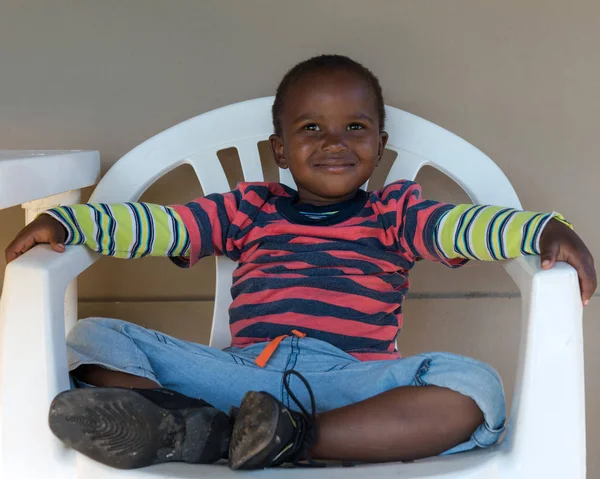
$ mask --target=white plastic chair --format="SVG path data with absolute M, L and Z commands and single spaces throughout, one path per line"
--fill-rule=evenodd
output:
M 503 265 L 521 290 L 523 323 L 521 349 L 510 423 L 504 442 L 493 448 L 444 457 L 438 457 L 407 464 L 395 463 L 346 468 L 266 470 L 252 472 L 253 477 L 421 478 L 585 478 L 585 432 L 582 341 L 582 312 L 576 272 L 563 263 L 548 271 L 541 271 L 538 257 L 510 260 Z M 222 465 L 165 464 L 140 470 L 120 471 L 100 465 L 64 447 L 50 432 L 46 422 L 49 404 L 56 394 L 69 388 L 66 360 L 65 333 L 73 324 L 64 322 L 63 303 L 66 286 L 100 257 L 84 247 L 70 247 L 65 254 L 57 254 L 42 245 L 7 266 L 0 314 L 1 328 L 0 397 L 1 411 L 0 478 L 176 478 L 241 477 Z M 147 140 L 119 160 L 99 183 L 90 202 L 136 201 L 153 182 L 182 163 L 192 165 L 206 194 L 230 190 L 215 152 L 234 145 L 239 153 L 246 181 L 259 181 L 263 179 L 257 144 L 271 134 L 270 108 L 274 99 L 269 97 L 235 104 L 203 114 L 175 126 Z M 389 147 L 399 153 L 386 182 L 402 178 L 414 179 L 421 166 L 431 165 L 454 179 L 476 203 L 522 207 L 505 175 L 488 157 L 468 143 L 444 129 L 404 111 L 387 106 Z M 218 257 L 216 298 L 210 345 L 221 348 L 230 342 L 227 313 L 234 262 Z M 294 186 L 287 171 L 281 171 L 281 182 Z

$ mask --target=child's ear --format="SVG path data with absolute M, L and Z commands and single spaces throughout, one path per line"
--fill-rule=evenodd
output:
M 388 133 L 384 131 L 381 131 L 379 135 L 378 149 L 378 153 L 377 166 L 381 160 L 385 150 L 389 137 Z
M 269 137 L 271 147 L 276 163 L 279 167 L 286 170 L 289 166 L 285 157 L 284 152 L 284 147 L 282 138 L 274 134 Z

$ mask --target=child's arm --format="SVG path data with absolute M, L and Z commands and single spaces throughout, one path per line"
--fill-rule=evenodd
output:
M 440 255 L 449 260 L 458 258 L 488 261 L 501 260 L 526 255 L 541 255 L 542 268 L 549 269 L 558 261 L 564 261 L 572 265 L 578 272 L 583 303 L 586 305 L 596 289 L 597 283 L 593 257 L 581 239 L 573 230 L 572 226 L 558 213 L 536 213 L 492 206 L 458 205 L 443 214 L 436 226 L 434 236 L 435 245 Z
M 122 203 L 118 204 L 88 204 L 58 207 L 44 212 L 60 222 L 66 231 L 65 244 L 70 245 L 84 244 L 93 250 L 105 255 L 128 259 L 150 256 L 163 256 L 167 257 L 184 256 L 188 253 L 190 244 L 188 232 L 179 214 L 171 207 L 145 203 Z
M 493 206 L 469 205 L 457 205 L 445 212 L 437 222 L 434 232 L 435 246 L 441 256 L 448 260 L 458 258 L 486 261 L 493 261 L 514 258 L 524 255 L 536 255 L 540 253 L 539 245 L 541 233 L 549 221 L 554 218 L 573 229 L 559 213 L 544 214 Z
M 147 256 L 169 256 L 176 265 L 183 267 L 193 266 L 203 257 L 224 255 L 236 262 L 239 258 L 242 246 L 237 237 L 238 233 L 251 222 L 271 193 L 266 185 L 251 183 L 240 183 L 234 191 L 221 194 L 211 194 L 194 200 L 184 205 L 161 206 L 145 203 L 89 204 L 59 207 L 46 211 L 20 232 L 5 252 L 7 261 L 11 261 L 39 243 L 49 243 L 55 251 L 64 251 L 64 244 L 83 244 L 100 253 L 121 258 L 137 258 Z
M 184 256 L 189 252 L 190 242 L 187 230 L 180 216 L 173 208 L 144 203 L 108 204 L 85 204 L 59 207 L 48 210 L 42 214 L 20 232 L 6 250 L 6 261 L 10 262 L 36 245 L 42 243 L 49 243 L 54 250 L 60 252 L 64 251 L 64 245 L 77 245 L 84 244 L 91 249 L 104 255 L 122 258 L 138 258 L 146 256 L 167 256 L 171 257 Z
M 411 182 L 399 182 L 391 187 L 398 198 L 397 206 L 400 248 L 410 254 L 416 259 L 421 258 L 436 260 L 450 266 L 459 266 L 470 259 L 490 261 L 514 258 L 524 255 L 540 255 L 543 269 L 551 268 L 556 261 L 564 261 L 572 265 L 578 272 L 583 301 L 586 305 L 595 290 L 597 283 L 593 257 L 583 242 L 559 213 L 536 213 L 494 206 L 470 205 L 453 205 L 422 199 L 419 185 Z
M 183 205 L 163 206 L 145 203 L 87 204 L 58 207 L 46 211 L 21 231 L 6 250 L 6 258 L 8 263 L 38 244 L 48 242 L 55 251 L 62 252 L 66 244 L 84 244 L 93 250 L 106 255 L 122 258 L 138 258 L 146 256 L 168 256 L 180 267 L 189 267 L 205 256 L 224 255 L 234 260 L 239 258 L 239 247 L 229 233 L 234 234 L 252 211 L 257 210 L 256 206 L 249 203 L 245 210 L 240 210 L 244 193 L 238 188 L 232 192 L 221 194 L 211 194 Z M 243 184 L 252 194 L 257 189 L 251 184 Z

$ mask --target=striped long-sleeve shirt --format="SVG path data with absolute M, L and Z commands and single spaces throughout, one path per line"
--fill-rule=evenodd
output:
M 340 204 L 323 207 L 296 204 L 296 191 L 277 183 L 241 183 L 233 192 L 209 195 L 186 204 L 166 207 L 144 203 L 92 204 L 55 208 L 47 212 L 63 224 L 67 232 L 66 244 L 83 244 L 103 254 L 124 258 L 136 258 L 150 255 L 170 257 L 179 266 L 188 267 L 208 255 L 225 255 L 238 263 L 233 280 L 230 322 L 233 346 L 243 347 L 254 343 L 267 341 L 296 329 L 312 337 L 326 341 L 362 360 L 384 359 L 398 357 L 394 342 L 402 325 L 402 304 L 409 288 L 408 273 L 418 259 L 430 259 L 454 268 L 471 259 L 489 261 L 539 254 L 539 240 L 545 224 L 553 217 L 565 221 L 559 214 L 526 212 L 495 206 L 455 205 L 423 199 L 419 185 L 409 181 L 399 181 L 371 193 L 359 191 L 353 199 Z

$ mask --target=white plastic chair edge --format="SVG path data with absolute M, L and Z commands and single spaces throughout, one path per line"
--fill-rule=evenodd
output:
M 39 246 L 8 265 L 4 280 L 3 293 L 0 303 L 0 477 L 10 478 L 25 477 L 37 477 L 52 478 L 67 477 L 65 467 L 74 467 L 74 461 L 64 460 L 74 452 L 65 448 L 51 433 L 47 425 L 48 410 L 53 396 L 70 387 L 66 363 L 64 299 L 68 284 L 93 263 L 95 254 L 82 247 L 70 248 L 64 254 L 55 254 L 48 246 Z

